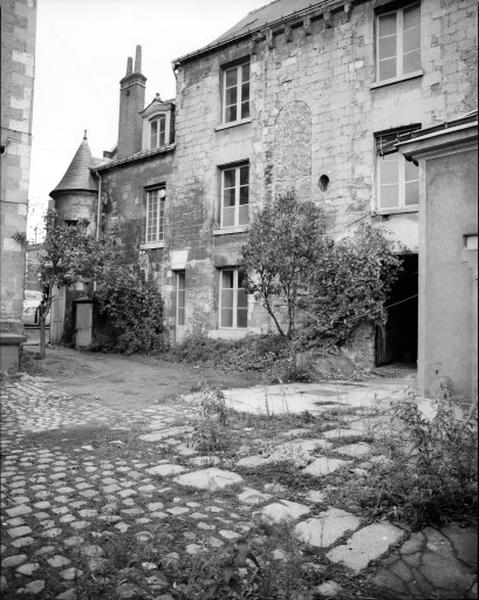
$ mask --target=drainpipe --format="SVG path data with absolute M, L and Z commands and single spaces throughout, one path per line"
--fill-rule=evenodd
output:
M 98 184 L 97 205 L 96 226 L 95 235 L 95 239 L 98 241 L 100 237 L 100 230 L 101 208 L 101 201 L 102 183 L 101 174 L 97 171 L 93 171 L 98 178 Z M 97 282 L 95 279 L 93 282 L 93 291 L 95 292 L 97 288 Z

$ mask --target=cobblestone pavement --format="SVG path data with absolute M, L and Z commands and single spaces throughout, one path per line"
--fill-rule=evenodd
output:
M 230 432 L 247 440 L 231 453 L 201 454 L 199 445 L 188 443 L 200 408 L 192 401 L 118 410 L 90 396 L 79 402 L 45 379 L 26 376 L 5 386 L 1 394 L 2 509 L 1 584 L 2 598 L 34 598 L 67 600 L 86 598 L 153 598 L 168 600 L 177 598 L 164 558 L 172 563 L 228 547 L 247 534 L 257 521 L 274 526 L 287 519 L 296 537 L 321 558 L 325 578 L 312 589 L 309 598 L 357 598 L 343 582 L 355 577 L 386 590 L 375 598 L 477 598 L 475 563 L 476 531 L 452 524 L 440 531 L 430 528 L 414 534 L 387 521 L 368 524 L 352 512 L 327 504 L 323 479 L 342 469 L 364 470 L 378 452 L 369 436 L 372 416 L 364 413 L 331 422 L 319 434 L 305 423 L 278 433 L 274 438 L 257 438 L 254 426 Z M 254 468 L 292 459 L 299 473 L 308 473 L 317 484 L 312 487 L 289 490 L 287 485 L 254 478 Z M 131 566 L 131 540 L 150 548 L 151 559 Z M 107 573 L 107 564 L 115 553 L 122 552 L 119 572 Z M 97 593 L 103 584 L 110 595 Z M 156 558 L 158 553 L 163 556 L 161 569 Z

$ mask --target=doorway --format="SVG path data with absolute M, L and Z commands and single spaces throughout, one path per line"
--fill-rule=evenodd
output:
M 376 367 L 392 363 L 415 364 L 417 360 L 418 314 L 418 254 L 402 254 L 403 269 L 394 285 L 386 302 L 387 312 L 387 321 L 384 327 L 378 327 L 376 331 Z

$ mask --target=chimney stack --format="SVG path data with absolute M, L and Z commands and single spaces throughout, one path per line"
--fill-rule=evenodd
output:
M 143 120 L 139 113 L 144 109 L 146 77 L 141 72 L 141 45 L 136 46 L 134 70 L 132 58 L 128 56 L 126 74 L 120 82 L 120 107 L 119 124 L 117 157 L 120 159 L 133 155 L 141 150 L 142 136 L 142 128 Z
M 135 73 L 141 73 L 141 67 L 142 53 L 142 49 L 140 45 L 136 45 L 135 60 Z

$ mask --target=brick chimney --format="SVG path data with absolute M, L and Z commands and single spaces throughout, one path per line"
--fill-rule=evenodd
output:
M 141 150 L 142 136 L 142 118 L 139 113 L 143 110 L 144 106 L 146 77 L 141 73 L 141 46 L 137 45 L 136 50 L 134 68 L 132 58 L 128 57 L 127 62 L 126 75 L 120 80 L 120 101 L 119 124 L 117 157 L 120 159 L 125 158 Z

